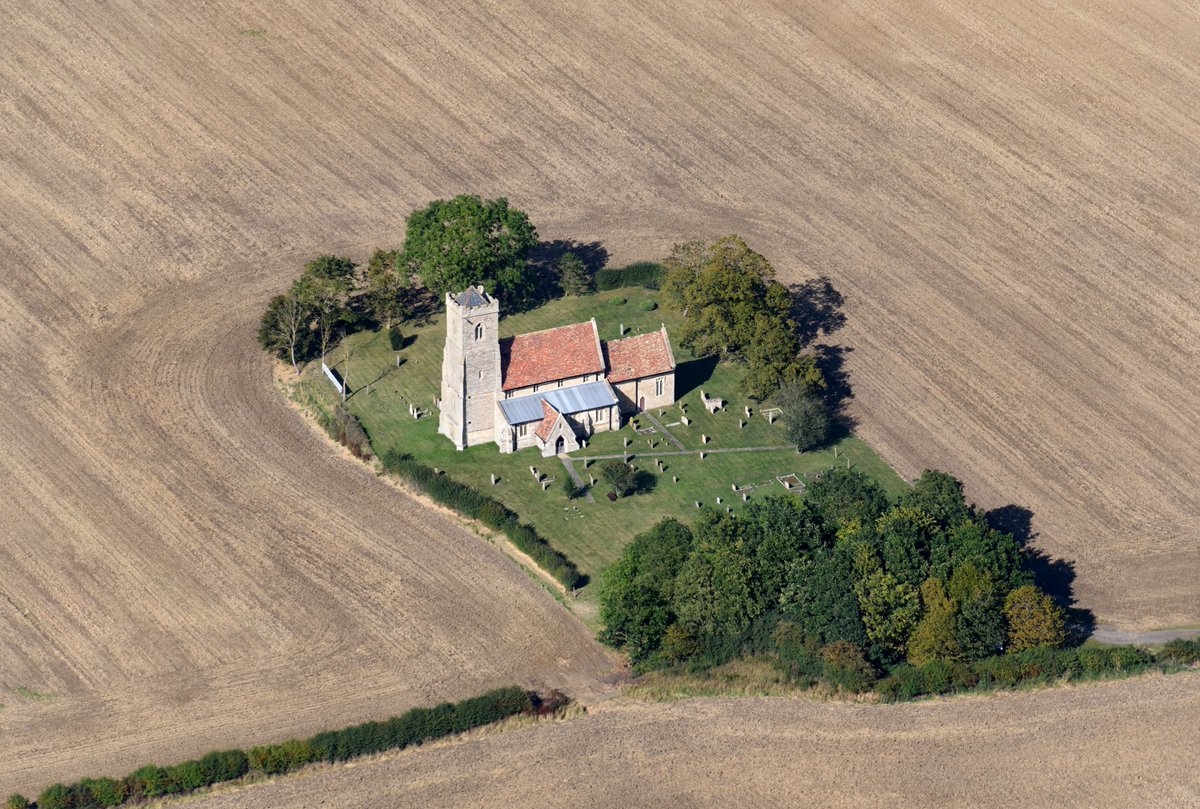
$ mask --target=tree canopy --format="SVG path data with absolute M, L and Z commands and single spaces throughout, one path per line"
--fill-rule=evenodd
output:
M 529 292 L 534 282 L 534 275 L 526 260 L 529 250 L 538 244 L 537 232 L 524 212 L 510 207 L 506 198 L 485 200 L 473 195 L 460 195 L 449 200 L 437 200 L 408 216 L 405 243 L 400 259 L 401 266 L 418 275 L 425 286 L 438 294 L 460 291 L 470 285 L 481 284 L 490 293 L 512 301 Z
M 775 270 L 765 257 L 751 249 L 742 238 L 732 234 L 710 243 L 694 241 L 677 245 L 664 263 L 666 274 L 662 289 L 668 305 L 686 316 L 678 334 L 679 342 L 698 356 L 715 356 L 747 365 L 742 389 L 751 397 L 762 401 L 787 381 L 798 381 L 818 389 L 825 385 L 813 360 L 802 355 L 798 331 L 791 316 L 793 301 L 789 290 L 775 281 Z
M 815 651 L 839 643 L 830 656 L 841 664 L 864 659 L 877 667 L 891 667 L 907 659 L 915 663 L 977 661 L 999 653 L 1064 642 L 1062 611 L 1029 581 L 1018 542 L 1010 535 L 989 528 L 963 498 L 960 482 L 945 473 L 926 472 L 910 491 L 892 503 L 875 483 L 854 470 L 832 470 L 810 486 L 803 501 L 787 495 L 750 503 L 739 514 L 702 511 L 690 528 L 669 520 L 637 538 L 605 574 L 600 595 L 605 642 L 624 648 L 640 669 L 692 658 L 718 663 L 745 650 L 774 652 L 830 672 Z M 862 674 L 867 661 L 847 669 Z
M 821 397 L 811 389 L 809 385 L 797 380 L 789 380 L 782 385 L 773 399 L 782 411 L 782 420 L 785 434 L 790 442 L 800 451 L 808 451 L 823 444 L 828 439 L 832 425 L 827 406 Z

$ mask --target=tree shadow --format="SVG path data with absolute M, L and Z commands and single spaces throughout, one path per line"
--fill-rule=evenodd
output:
M 832 284 L 828 276 L 822 276 L 797 284 L 792 284 L 788 288 L 792 296 L 792 306 L 791 315 L 797 326 L 797 334 L 802 346 L 808 346 L 820 336 L 828 335 L 845 325 L 846 318 L 841 309 L 844 303 L 844 297 Z
M 856 420 L 847 412 L 847 406 L 854 395 L 845 364 L 846 358 L 854 349 L 847 346 L 819 344 L 814 347 L 813 354 L 818 369 L 821 373 L 827 385 L 824 395 L 824 399 L 832 422 L 828 443 L 834 443 L 850 435 L 857 424 Z
M 675 373 L 675 401 L 682 399 L 685 395 L 698 388 L 710 379 L 718 362 L 718 357 L 712 356 L 688 361 L 677 365 Z
M 527 255 L 527 264 L 533 272 L 533 288 L 518 301 L 508 301 L 506 307 L 510 312 L 527 311 L 563 294 L 557 265 L 568 251 L 575 254 L 581 259 L 588 274 L 592 276 L 606 265 L 609 257 L 607 249 L 598 241 L 584 243 L 569 239 L 539 242 Z
M 635 472 L 633 483 L 633 494 L 646 494 L 651 492 L 656 488 L 658 480 L 657 476 L 650 472 L 645 470 L 639 470 Z
M 1035 585 L 1052 597 L 1065 610 L 1067 617 L 1068 643 L 1075 645 L 1083 643 L 1095 630 L 1095 617 L 1091 611 L 1077 605 L 1073 589 L 1076 576 L 1074 562 L 1054 558 L 1032 546 L 1038 535 L 1032 529 L 1032 511 L 1021 506 L 1011 504 L 987 511 L 983 516 L 987 524 L 995 530 L 1010 534 L 1017 540 L 1026 555 L 1026 568 L 1031 571 Z

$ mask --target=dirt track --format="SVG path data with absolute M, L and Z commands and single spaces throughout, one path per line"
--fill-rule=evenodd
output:
M 1040 548 L 1076 562 L 1078 598 L 1104 622 L 1131 629 L 1199 622 L 1200 418 L 1197 413 L 1200 145 L 1200 20 L 1194 7 L 1157 2 L 1090 4 L 1086 11 L 1029 4 L 848 4 L 552 3 L 535 0 L 492 7 L 444 2 L 326 6 L 309 3 L 4 3 L 0 9 L 0 351 L 7 382 L 0 400 L 0 486 L 6 494 L 0 548 L 0 791 L 334 724 L 512 679 L 585 684 L 607 664 L 598 647 L 513 565 L 462 531 L 424 514 L 327 450 L 278 400 L 252 338 L 257 311 L 309 255 L 395 245 L 407 211 L 430 198 L 465 191 L 507 195 L 553 238 L 601 239 L 619 261 L 657 255 L 678 239 L 740 231 L 791 279 L 827 273 L 846 298 L 847 326 L 830 339 L 846 345 L 861 431 L 906 476 L 932 465 L 958 473 L 981 505 L 1030 508 Z
M 1200 711 L 1200 675 L 1183 675 L 1062 690 L 893 706 L 858 706 L 777 699 L 723 701 L 703 700 L 661 705 L 611 703 L 587 718 L 394 755 L 391 759 L 312 772 L 186 804 L 193 808 L 249 809 L 326 807 L 696 807 L 703 806 L 942 807 L 1180 807 L 1200 805 L 1200 779 L 1193 762 L 1200 725 L 1180 726 L 1176 717 Z

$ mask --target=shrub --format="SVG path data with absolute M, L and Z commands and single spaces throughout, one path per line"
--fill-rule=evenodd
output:
M 400 351 L 404 346 L 404 335 L 398 323 L 391 325 L 388 329 L 388 336 L 390 347 L 393 351 Z
M 70 791 L 65 785 L 58 783 L 45 789 L 39 796 L 37 800 L 37 806 L 41 809 L 73 809 L 72 805 L 73 801 Z
M 889 702 L 897 702 L 915 698 L 924 694 L 924 682 L 921 671 L 910 664 L 905 663 L 894 668 L 887 677 L 880 681 L 876 689 L 882 700 Z
M 4 809 L 29 809 L 31 803 L 24 796 L 16 793 L 14 793 L 8 797 L 4 805 Z
M 581 487 L 575 483 L 574 479 L 569 475 L 564 475 L 563 484 L 562 488 L 567 499 L 571 500 L 575 499 L 581 495 L 583 491 Z
M 609 304 L 614 307 L 624 306 L 627 302 L 627 299 L 624 297 L 617 297 L 610 300 Z
M 866 659 L 861 648 L 854 644 L 846 641 L 836 641 L 821 649 L 821 657 L 824 663 L 824 676 L 832 684 L 850 692 L 855 693 L 868 690 L 877 679 L 875 670 Z
M 651 300 L 647 300 L 642 302 L 639 306 L 642 311 L 647 311 L 647 312 L 656 310 L 658 306 L 656 302 Z
M 1158 657 L 1163 660 L 1178 664 L 1190 665 L 1200 662 L 1200 639 L 1191 640 L 1177 639 L 1167 643 L 1160 652 Z
M 604 291 L 625 287 L 635 287 L 639 286 L 651 289 L 659 289 L 665 272 L 663 266 L 655 262 L 637 262 L 622 268 L 608 268 L 600 270 L 595 277 L 595 284 L 598 289 Z
M 601 477 L 611 486 L 613 493 L 620 497 L 630 494 L 635 490 L 637 483 L 637 477 L 636 472 L 630 464 L 615 459 L 605 462 L 600 468 Z
M 108 778 L 98 778 L 94 779 L 82 779 L 74 790 L 77 794 L 76 801 L 76 806 L 116 807 L 125 802 L 127 795 L 127 788 L 124 782 Z

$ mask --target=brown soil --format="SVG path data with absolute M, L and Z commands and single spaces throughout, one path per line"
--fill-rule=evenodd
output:
M 0 792 L 349 722 L 512 680 L 582 687 L 610 664 L 585 630 L 501 554 L 337 456 L 282 403 L 253 337 L 260 308 L 313 254 L 397 245 L 406 212 L 432 198 L 464 191 L 507 195 L 553 238 L 603 241 L 617 262 L 662 254 L 676 239 L 741 232 L 792 280 L 826 273 L 845 295 L 848 325 L 830 339 L 847 346 L 860 430 L 906 476 L 935 465 L 963 476 L 975 501 L 1032 509 L 1039 548 L 1076 563 L 1078 598 L 1103 621 L 1128 628 L 1200 622 L 1197 390 L 1200 145 L 1200 19 L 1193 8 L 1159 1 L 1090 3 L 1085 9 L 1031 4 L 795 4 L 700 2 L 359 3 L 336 8 L 308 2 L 79 3 L 49 1 L 0 7 L 0 356 L 7 378 L 0 404 L 0 571 Z
M 889 706 L 826 703 L 778 698 L 688 701 L 664 705 L 610 701 L 584 718 L 433 748 L 406 751 L 386 759 L 314 771 L 188 803 L 194 808 L 265 809 L 269 807 L 587 807 L 808 806 L 837 807 L 1061 807 L 1194 806 L 1200 804 L 1200 777 L 1193 763 L 1200 723 L 1178 721 L 1200 710 L 1200 675 L 1186 674 L 1070 688 Z

